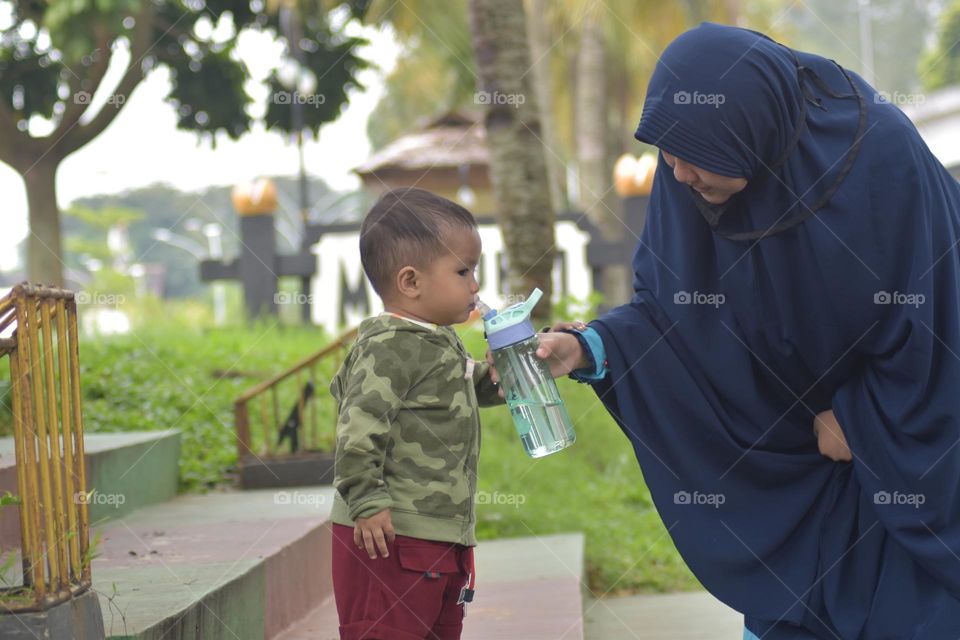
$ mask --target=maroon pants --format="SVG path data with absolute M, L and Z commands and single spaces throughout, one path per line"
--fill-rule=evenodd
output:
M 341 640 L 456 640 L 460 638 L 465 613 L 461 595 L 472 566 L 472 548 L 457 544 L 436 542 L 398 535 L 393 543 L 388 544 L 389 557 L 371 560 L 366 551 L 354 546 L 352 527 L 333 524 L 332 573 Z

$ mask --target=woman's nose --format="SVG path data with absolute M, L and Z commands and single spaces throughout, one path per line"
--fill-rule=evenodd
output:
M 674 165 L 674 175 L 677 181 L 687 184 L 692 184 L 695 180 L 695 174 L 687 164 L 677 158 Z

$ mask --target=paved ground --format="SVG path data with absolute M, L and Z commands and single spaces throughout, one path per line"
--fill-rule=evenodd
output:
M 713 640 L 741 640 L 743 632 L 743 617 L 705 592 L 655 595 L 642 595 L 607 598 L 587 601 L 584 606 L 585 640 Z

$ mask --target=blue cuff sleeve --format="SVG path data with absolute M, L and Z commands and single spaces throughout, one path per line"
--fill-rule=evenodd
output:
M 574 370 L 570 373 L 570 377 L 579 382 L 590 382 L 600 380 L 607 376 L 606 355 L 602 340 L 598 332 L 589 325 L 585 330 L 573 332 L 576 336 L 587 353 L 588 358 L 592 360 L 592 366 Z

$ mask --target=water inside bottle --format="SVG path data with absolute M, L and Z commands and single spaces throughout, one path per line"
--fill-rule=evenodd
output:
M 513 416 L 524 449 L 530 457 L 537 458 L 545 456 L 572 445 L 575 441 L 575 433 L 563 427 L 571 422 L 561 401 L 547 404 L 535 402 L 507 402 Z
M 524 449 L 530 457 L 537 458 L 559 451 L 571 445 L 576 440 L 573 427 L 553 379 L 546 364 L 535 355 L 539 342 L 535 335 L 526 340 L 495 350 L 493 357 L 500 375 L 506 401 Z

